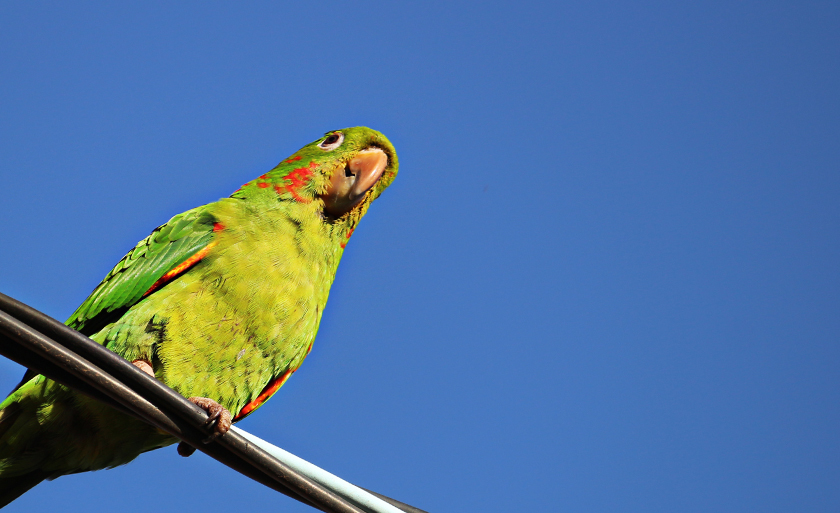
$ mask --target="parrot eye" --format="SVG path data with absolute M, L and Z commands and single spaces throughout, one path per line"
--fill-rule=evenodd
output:
M 344 138 L 343 133 L 339 132 L 334 132 L 325 138 L 318 146 L 320 148 L 326 151 L 330 151 L 336 148 L 343 142 Z

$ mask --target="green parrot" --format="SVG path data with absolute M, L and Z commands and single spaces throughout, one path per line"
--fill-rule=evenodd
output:
M 239 188 L 231 196 L 177 215 L 130 249 L 65 323 L 110 349 L 205 409 L 215 420 L 214 431 L 221 435 L 235 422 L 250 414 L 272 396 L 299 366 L 310 352 L 338 265 L 348 240 L 369 206 L 394 179 L 399 165 L 393 145 L 380 133 L 364 126 L 333 131 L 304 147 L 265 174 Z M 123 465 L 144 452 L 176 443 L 175 438 L 29 370 L 19 385 L 0 405 L 0 508 L 43 480 L 68 474 Z M 182 443 L 178 452 L 188 456 L 194 449 Z

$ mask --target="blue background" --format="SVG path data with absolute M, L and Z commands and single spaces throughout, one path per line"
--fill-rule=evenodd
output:
M 398 149 L 402 169 L 394 184 L 373 207 L 349 244 L 312 355 L 280 392 L 240 426 L 354 482 L 431 511 L 697 511 L 840 511 L 840 290 L 838 229 L 840 222 L 840 9 L 836 2 L 370 2 L 222 3 L 2 3 L 0 13 L 0 290 L 64 320 L 133 244 L 176 213 L 224 196 L 330 129 L 364 124 L 385 132 Z M 170 446 L 113 470 L 64 477 L 39 486 L 11 505 L 7 511 L 312 511 L 199 454 L 184 460 Z M 18 365 L 0 359 L 0 390 L 10 389 L 23 373 Z

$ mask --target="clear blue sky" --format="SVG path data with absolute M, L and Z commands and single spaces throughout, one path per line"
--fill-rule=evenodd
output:
M 840 9 L 836 2 L 334 2 L 169 3 L 6 2 L 0 5 L 0 290 L 64 320 L 133 244 L 177 212 L 226 196 L 327 130 L 363 124 L 383 131 L 397 147 L 402 168 L 395 183 L 372 208 L 347 248 L 312 355 L 280 392 L 240 426 L 346 478 L 431 511 L 840 512 L 840 70 Z M 64 477 L 39 486 L 8 508 L 8 512 L 41 511 L 311 511 L 306 507 L 261 487 L 201 454 L 183 460 L 171 446 L 113 470 Z M 23 370 L 0 359 L 0 390 L 10 390 Z

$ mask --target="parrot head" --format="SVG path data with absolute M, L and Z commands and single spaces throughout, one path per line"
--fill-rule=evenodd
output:
M 330 132 L 306 148 L 313 152 L 319 151 L 324 152 L 328 163 L 321 175 L 321 186 L 317 192 L 326 216 L 338 219 L 348 214 L 355 208 L 364 203 L 363 211 L 393 180 L 397 172 L 398 164 L 395 151 L 390 142 L 380 133 L 365 127 L 358 127 Z
M 277 200 L 289 206 L 317 213 L 328 223 L 354 227 L 370 205 L 395 178 L 398 168 L 398 160 L 393 146 L 383 134 L 366 127 L 352 127 L 328 132 L 322 137 L 303 147 L 268 173 L 246 184 L 235 193 L 233 197 L 247 197 L 253 194 L 275 192 Z

